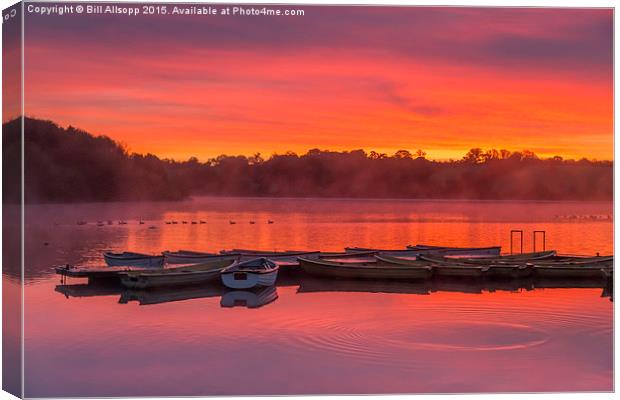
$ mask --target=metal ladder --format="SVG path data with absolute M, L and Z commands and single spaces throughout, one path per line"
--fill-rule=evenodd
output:
M 517 233 L 520 243 L 519 248 L 521 255 L 523 252 L 524 230 L 510 230 L 510 254 L 514 254 L 514 237 Z M 542 251 L 546 251 L 546 231 L 542 230 L 533 230 L 533 242 L 532 251 L 536 253 L 536 242 L 537 234 L 542 234 Z

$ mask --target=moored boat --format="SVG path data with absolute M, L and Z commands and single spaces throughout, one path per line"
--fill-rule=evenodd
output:
M 490 270 L 489 266 L 465 265 L 439 265 L 434 267 L 434 273 L 436 276 L 457 277 L 481 277 Z
M 217 280 L 222 269 L 229 266 L 236 261 L 234 258 L 219 260 L 179 267 L 163 269 L 156 271 L 136 271 L 120 273 L 119 275 L 123 286 L 130 288 L 144 289 L 156 287 L 187 285 L 201 284 L 212 281 Z
M 504 264 L 489 264 L 488 266 L 489 268 L 485 275 L 490 278 L 494 278 L 519 279 L 529 277 L 533 274 L 533 265 L 529 264 L 514 265 Z
M 290 266 L 294 266 L 298 265 L 297 258 L 300 256 L 312 256 L 319 255 L 320 251 L 299 251 L 295 250 L 279 251 L 247 250 L 249 249 L 233 249 L 231 250 L 222 250 L 220 254 L 235 254 L 239 255 L 241 261 L 247 261 L 259 258 L 266 258 L 279 264 Z
M 233 289 L 247 289 L 259 286 L 273 286 L 276 280 L 279 268 L 276 263 L 264 257 L 262 257 L 240 262 L 236 262 L 221 271 L 221 275 L 222 283 L 226 286 Z
M 501 253 L 501 246 L 477 247 L 443 247 L 423 245 L 417 245 L 413 246 L 406 246 L 410 249 L 420 251 L 420 254 L 449 255 L 486 256 L 484 257 L 499 256 Z
M 416 246 L 408 246 L 404 249 L 386 249 L 376 248 L 350 247 L 345 248 L 345 252 L 364 252 L 373 251 L 384 255 L 406 257 L 416 257 L 420 255 L 436 255 L 440 256 L 455 255 L 484 256 L 496 256 L 500 254 L 501 250 L 501 246 L 483 247 L 471 247 L 467 248 L 449 247 L 439 247 L 418 245 Z
M 104 258 L 107 265 L 112 266 L 131 266 L 155 268 L 161 268 L 164 262 L 164 255 L 153 255 L 131 252 L 113 253 L 115 252 L 104 252 Z
M 234 248 L 230 250 L 221 250 L 219 254 L 240 254 L 244 256 L 267 257 L 274 257 L 281 256 L 285 257 L 320 253 L 319 251 L 301 250 L 296 250 L 274 251 L 267 250 L 247 249 Z
M 405 279 L 403 280 L 426 279 L 432 276 L 433 269 L 429 263 L 419 263 L 415 265 L 399 265 L 382 262 L 338 262 L 321 259 L 314 259 L 299 257 L 300 265 L 305 272 L 312 275 L 336 278 L 361 279 Z
M 331 261 L 332 260 L 336 260 L 339 262 L 372 262 L 376 261 L 374 256 L 379 253 L 375 251 L 361 251 L 359 252 L 321 252 L 315 256 L 303 256 L 306 258 L 318 258 Z
M 373 248 L 351 247 L 345 247 L 345 252 L 350 253 L 357 253 L 355 254 L 364 253 L 371 253 L 387 255 L 392 256 L 411 257 L 413 258 L 419 255 L 421 253 L 417 250 L 413 249 L 389 249 Z
M 424 265 L 431 266 L 434 276 L 466 277 L 480 277 L 490 269 L 486 266 L 471 265 L 455 263 L 451 264 L 435 264 L 427 260 L 412 260 L 382 255 L 377 255 L 376 257 L 379 261 L 394 265 L 398 265 L 407 268 L 415 268 Z
M 420 254 L 421 259 L 440 264 L 451 264 L 455 263 L 474 264 L 485 265 L 508 264 L 523 264 L 537 260 L 541 260 L 550 258 L 556 255 L 556 251 L 552 250 L 540 252 L 516 254 L 493 257 L 464 257 L 454 258 L 439 254 Z
M 532 261 L 537 265 L 554 265 L 571 266 L 600 267 L 605 268 L 613 266 L 613 256 L 596 256 L 592 257 L 576 256 L 553 256 L 545 259 Z
M 569 278 L 592 279 L 599 279 L 604 280 L 608 279 L 608 275 L 612 273 L 612 268 L 607 267 L 595 266 L 569 265 L 555 264 L 557 265 L 534 265 L 534 276 L 542 278 Z
M 180 250 L 176 251 L 165 251 L 162 253 L 164 256 L 166 264 L 193 264 L 207 262 L 211 261 L 215 261 L 219 259 L 229 259 L 232 257 L 237 257 L 238 255 L 233 253 L 225 254 L 225 255 L 213 253 L 201 252 L 185 250 Z

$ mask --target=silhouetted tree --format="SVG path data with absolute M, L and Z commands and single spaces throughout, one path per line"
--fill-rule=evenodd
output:
M 366 152 L 362 149 L 340 152 L 312 149 L 302 156 L 292 152 L 273 155 L 266 160 L 257 152 L 252 157 L 221 155 L 203 162 L 192 156 L 186 161 L 163 160 L 152 154 L 130 154 L 125 147 L 105 136 L 93 136 L 75 127 L 61 128 L 52 122 L 25 118 L 25 193 L 27 202 L 116 201 L 135 200 L 177 200 L 193 195 L 350 197 L 403 198 L 576 200 L 611 200 L 613 196 L 613 165 L 612 161 L 565 160 L 558 156 L 543 160 L 531 151 L 513 152 L 504 150 L 473 148 L 459 161 L 430 161 L 421 149 L 412 154 L 406 150 L 399 150 L 391 157 L 375 151 Z M 19 165 L 21 126 L 16 119 L 3 125 L 4 167 Z M 7 196 L 5 201 L 19 201 L 20 196 Z M 5 173 L 4 177 L 9 180 L 18 175 Z
M 412 158 L 412 154 L 409 151 L 405 150 L 399 150 L 394 154 L 394 158 L 403 159 L 410 159 Z
M 467 152 L 463 158 L 463 161 L 470 163 L 474 163 L 474 164 L 483 162 L 485 159 L 483 150 L 479 148 L 472 148 Z

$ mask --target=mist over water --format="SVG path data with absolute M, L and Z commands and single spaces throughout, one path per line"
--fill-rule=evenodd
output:
M 208 287 L 159 292 L 130 292 L 118 288 L 94 287 L 79 279 L 69 280 L 70 288 L 61 288 L 50 267 L 60 263 L 101 265 L 103 250 L 128 250 L 155 253 L 165 250 L 190 249 L 212 251 L 236 247 L 272 250 L 341 250 L 346 246 L 397 248 L 416 243 L 462 246 L 501 245 L 504 252 L 510 250 L 510 229 L 524 229 L 524 251 L 532 251 L 532 230 L 546 230 L 546 248 L 569 254 L 613 253 L 612 202 L 515 202 L 310 199 L 197 198 L 185 202 L 30 205 L 26 207 L 25 366 L 26 396 L 72 396 L 379 393 L 612 390 L 613 305 L 603 288 L 527 288 L 419 287 L 410 284 L 326 283 L 316 279 L 282 277 L 276 288 L 278 298 L 259 308 L 221 307 L 226 289 Z

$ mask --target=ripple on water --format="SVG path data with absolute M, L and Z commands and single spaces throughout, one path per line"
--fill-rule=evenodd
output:
M 400 368 L 411 369 L 422 368 L 416 363 L 411 361 L 415 359 L 415 352 L 420 350 L 433 351 L 457 350 L 462 351 L 500 351 L 524 349 L 544 344 L 551 337 L 546 332 L 521 324 L 457 322 L 451 321 L 403 324 L 404 321 L 395 324 L 379 319 L 354 325 L 345 325 L 340 321 L 333 319 L 290 319 L 282 322 L 284 330 L 294 330 L 295 334 L 281 335 L 280 339 L 286 341 L 286 348 L 293 353 L 306 355 L 310 353 L 327 353 L 356 360 L 363 363 L 381 366 L 396 366 Z
M 274 320 L 270 322 L 277 324 L 279 330 L 289 331 L 290 334 L 280 336 L 280 339 L 285 341 L 288 349 L 293 352 L 307 354 L 314 351 L 336 354 L 362 361 L 371 362 L 380 360 L 387 356 L 384 351 L 374 346 L 372 342 L 373 338 L 353 326 L 346 325 L 340 321 L 327 318 L 319 319 L 305 319 L 290 318 L 278 322 Z
M 489 322 L 444 321 L 429 323 L 421 323 L 408 326 L 392 327 L 386 327 L 377 338 L 382 340 L 387 344 L 403 349 L 452 350 L 477 351 L 490 351 L 523 349 L 544 344 L 551 337 L 545 331 L 521 324 Z
M 441 352 L 450 351 L 490 352 L 495 351 L 517 351 L 545 345 L 557 340 L 556 335 L 564 336 L 564 332 L 596 331 L 595 326 L 601 327 L 597 333 L 603 336 L 610 334 L 604 314 L 589 312 L 580 308 L 578 302 L 574 302 L 570 295 L 554 300 L 551 307 L 541 307 L 540 302 L 526 299 L 508 304 L 490 297 L 481 302 L 474 298 L 460 299 L 458 304 L 451 302 L 430 302 L 426 297 L 424 302 L 395 303 L 389 310 L 385 310 L 378 294 L 376 303 L 363 303 L 364 312 L 347 312 L 337 307 L 332 309 L 324 304 L 310 316 L 308 312 L 297 314 L 290 313 L 269 315 L 269 332 L 278 331 L 278 345 L 283 345 L 290 353 L 306 356 L 314 354 L 326 361 L 326 355 L 347 358 L 366 364 L 403 368 L 410 370 L 423 368 L 416 359 L 419 351 Z

